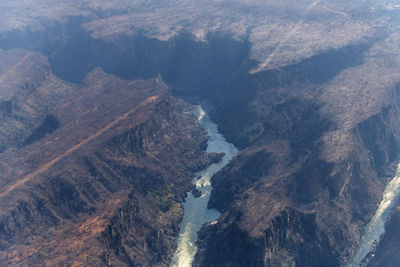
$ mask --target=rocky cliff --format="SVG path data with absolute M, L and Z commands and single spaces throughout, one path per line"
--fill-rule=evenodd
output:
M 22 65 L 35 76 L 45 76 L 41 80 L 30 86 L 19 87 L 9 83 L 11 95 L 4 101 L 13 101 L 13 108 L 1 120 L 1 127 L 9 129 L 0 135 L 8 146 L 1 152 L 0 237 L 2 262 L 14 266 L 51 265 L 166 266 L 172 257 L 176 244 L 175 238 L 182 213 L 181 202 L 185 195 L 191 188 L 191 180 L 195 171 L 206 166 L 211 161 L 204 152 L 205 134 L 186 105 L 173 99 L 169 94 L 167 87 L 160 78 L 127 82 L 96 69 L 87 76 L 83 85 L 75 87 L 57 79 L 49 72 L 41 73 L 41 67 L 31 70 L 25 66 L 39 66 L 41 57 L 24 51 L 1 52 L 6 58 L 10 54 L 21 54 L 22 59 L 13 65 L 17 69 Z M 56 89 L 54 82 L 62 88 L 62 94 L 56 90 L 45 91 L 49 87 Z
M 226 132 L 228 137 L 244 149 L 233 161 L 214 177 L 210 206 L 224 212 L 218 223 L 203 228 L 195 266 L 339 266 L 352 254 L 357 245 L 362 229 L 373 215 L 382 196 L 384 186 L 394 174 L 394 167 L 397 162 L 399 145 L 398 133 L 399 104 L 397 78 L 392 65 L 374 55 L 376 50 L 383 49 L 392 36 L 343 51 L 333 51 L 316 56 L 298 64 L 281 69 L 279 73 L 269 72 L 249 76 L 244 86 L 237 89 L 252 93 L 236 99 L 235 109 L 228 104 L 216 109 L 213 115 L 221 124 L 221 129 Z M 358 74 L 372 68 L 376 70 L 374 66 L 383 67 L 381 79 L 371 74 L 363 76 L 364 82 L 360 83 Z M 352 58 L 341 58 L 350 49 Z M 229 116 L 230 111 L 239 117 Z
M 216 224 L 208 225 L 201 231 L 196 266 L 338 266 L 349 258 L 359 241 L 361 231 L 373 214 L 398 158 L 399 142 L 399 46 L 398 17 L 394 6 L 376 1 L 228 1 L 175 1 L 42 1 L 9 1 L 0 5 L 6 16 L 0 23 L 0 64 L 0 257 L 9 265 L 53 265 L 166 266 L 171 259 L 182 211 L 180 204 L 186 192 L 191 190 L 190 180 L 194 172 L 211 161 L 204 153 L 205 134 L 189 114 L 186 106 L 172 96 L 180 96 L 191 102 L 206 100 L 215 105 L 211 116 L 227 139 L 242 150 L 237 157 L 214 177 L 211 205 L 223 213 Z

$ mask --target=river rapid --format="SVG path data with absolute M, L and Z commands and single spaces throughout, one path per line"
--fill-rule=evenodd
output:
M 213 175 L 227 165 L 232 158 L 238 153 L 238 149 L 232 144 L 227 142 L 223 136 L 218 131 L 217 125 L 212 121 L 200 105 L 195 108 L 194 114 L 207 131 L 209 136 L 207 152 L 226 153 L 221 162 L 215 163 L 196 173 L 193 183 L 197 189 L 201 191 L 201 196 L 196 199 L 190 191 L 184 203 L 184 216 L 180 226 L 180 230 L 178 240 L 178 247 L 172 260 L 171 267 L 191 267 L 198 248 L 195 243 L 198 237 L 197 233 L 205 223 L 215 222 L 219 218 L 220 214 L 217 210 L 207 208 L 212 187 L 211 184 L 211 179 Z M 351 258 L 341 267 L 358 267 L 364 259 L 375 247 L 378 243 L 385 230 L 385 225 L 394 204 L 400 195 L 400 164 L 398 164 L 396 175 L 387 185 L 384 192 L 383 197 L 375 214 L 363 231 L 359 246 Z
M 381 237 L 385 231 L 385 224 L 395 203 L 399 197 L 400 193 L 400 164 L 398 164 L 396 174 L 394 178 L 390 181 L 386 187 L 384 192 L 383 197 L 375 214 L 371 220 L 367 225 L 363 231 L 360 242 L 359 246 L 354 254 L 347 263 L 342 266 L 345 267 L 358 267 L 364 259 L 376 246 L 379 242 Z
M 207 131 L 209 136 L 207 152 L 226 153 L 222 160 L 207 167 L 207 168 L 196 173 L 193 183 L 197 189 L 201 191 L 201 196 L 196 198 L 190 191 L 183 205 L 184 209 L 184 216 L 180 226 L 179 236 L 177 241 L 178 247 L 172 260 L 171 267 L 191 267 L 198 248 L 195 243 L 198 237 L 197 233 L 205 223 L 215 222 L 219 218 L 220 214 L 217 210 L 207 208 L 212 187 L 211 182 L 212 176 L 228 164 L 231 159 L 238 153 L 238 149 L 232 144 L 227 142 L 222 134 L 219 133 L 217 125 L 212 121 L 200 105 L 195 108 L 194 114 L 202 125 Z

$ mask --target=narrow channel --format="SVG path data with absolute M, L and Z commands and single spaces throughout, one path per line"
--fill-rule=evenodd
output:
M 203 224 L 215 221 L 219 218 L 220 214 L 217 210 L 207 208 L 212 187 L 211 182 L 212 176 L 224 167 L 237 154 L 238 150 L 233 144 L 227 142 L 222 134 L 219 133 L 217 126 L 209 117 L 200 105 L 195 108 L 195 114 L 201 124 L 207 131 L 209 136 L 207 152 L 226 153 L 220 162 L 212 164 L 205 169 L 196 173 L 193 183 L 201 193 L 200 197 L 195 197 L 190 191 L 184 203 L 184 216 L 180 226 L 179 236 L 177 241 L 178 245 L 177 249 L 171 263 L 171 267 L 191 267 L 197 250 L 195 243 L 198 237 L 197 233 L 201 228 Z
M 355 253 L 350 259 L 343 267 L 358 267 L 369 253 L 374 250 L 376 246 L 379 242 L 381 238 L 385 231 L 385 224 L 395 203 L 399 197 L 400 193 L 400 164 L 398 164 L 396 174 L 394 178 L 390 181 L 386 187 L 384 192 L 383 197 L 375 214 L 371 220 L 365 228 L 361 237 L 359 246 Z

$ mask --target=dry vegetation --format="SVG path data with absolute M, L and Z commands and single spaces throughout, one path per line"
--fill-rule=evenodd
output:
M 0 23 L 0 31 L 5 32 L 17 29 L 28 30 L 42 30 L 49 21 L 65 21 L 68 16 L 81 16 L 86 17 L 88 21 L 84 27 L 96 38 L 112 39 L 118 36 L 134 35 L 137 31 L 143 31 L 149 36 L 163 40 L 167 40 L 183 31 L 190 32 L 199 40 L 205 40 L 209 33 L 223 32 L 233 36 L 238 39 L 249 38 L 251 45 L 251 57 L 260 64 L 256 71 L 275 68 L 294 63 L 330 48 L 337 48 L 357 42 L 376 33 L 383 24 L 377 12 L 373 13 L 374 3 L 368 4 L 353 1 L 349 3 L 334 1 L 212 1 L 175 0 L 166 2 L 160 1 L 43 1 L 1 1 L 0 8 L 7 15 Z M 361 12 L 366 13 L 366 17 L 353 15 Z

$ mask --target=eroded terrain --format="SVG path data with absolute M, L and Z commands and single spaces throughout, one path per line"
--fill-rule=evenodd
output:
M 0 167 L 0 233 L 1 257 L 10 265 L 38 264 L 44 262 L 50 265 L 66 264 L 167 266 L 176 246 L 177 227 L 182 214 L 181 204 L 194 172 L 211 162 L 204 152 L 205 133 L 190 114 L 190 108 L 175 97 L 182 97 L 188 102 L 210 101 L 214 107 L 210 115 L 227 139 L 241 149 L 237 157 L 214 177 L 210 206 L 218 209 L 223 214 L 216 224 L 205 226 L 200 234 L 199 250 L 194 266 L 341 266 L 356 249 L 363 228 L 373 216 L 398 159 L 399 141 L 399 24 L 394 1 L 279 1 L 176 1 L 153 1 L 1 1 L 0 10 L 6 15 L 0 23 Z M 379 245 L 371 265 L 377 266 L 381 254 Z M 396 225 L 397 208 L 388 225 Z

